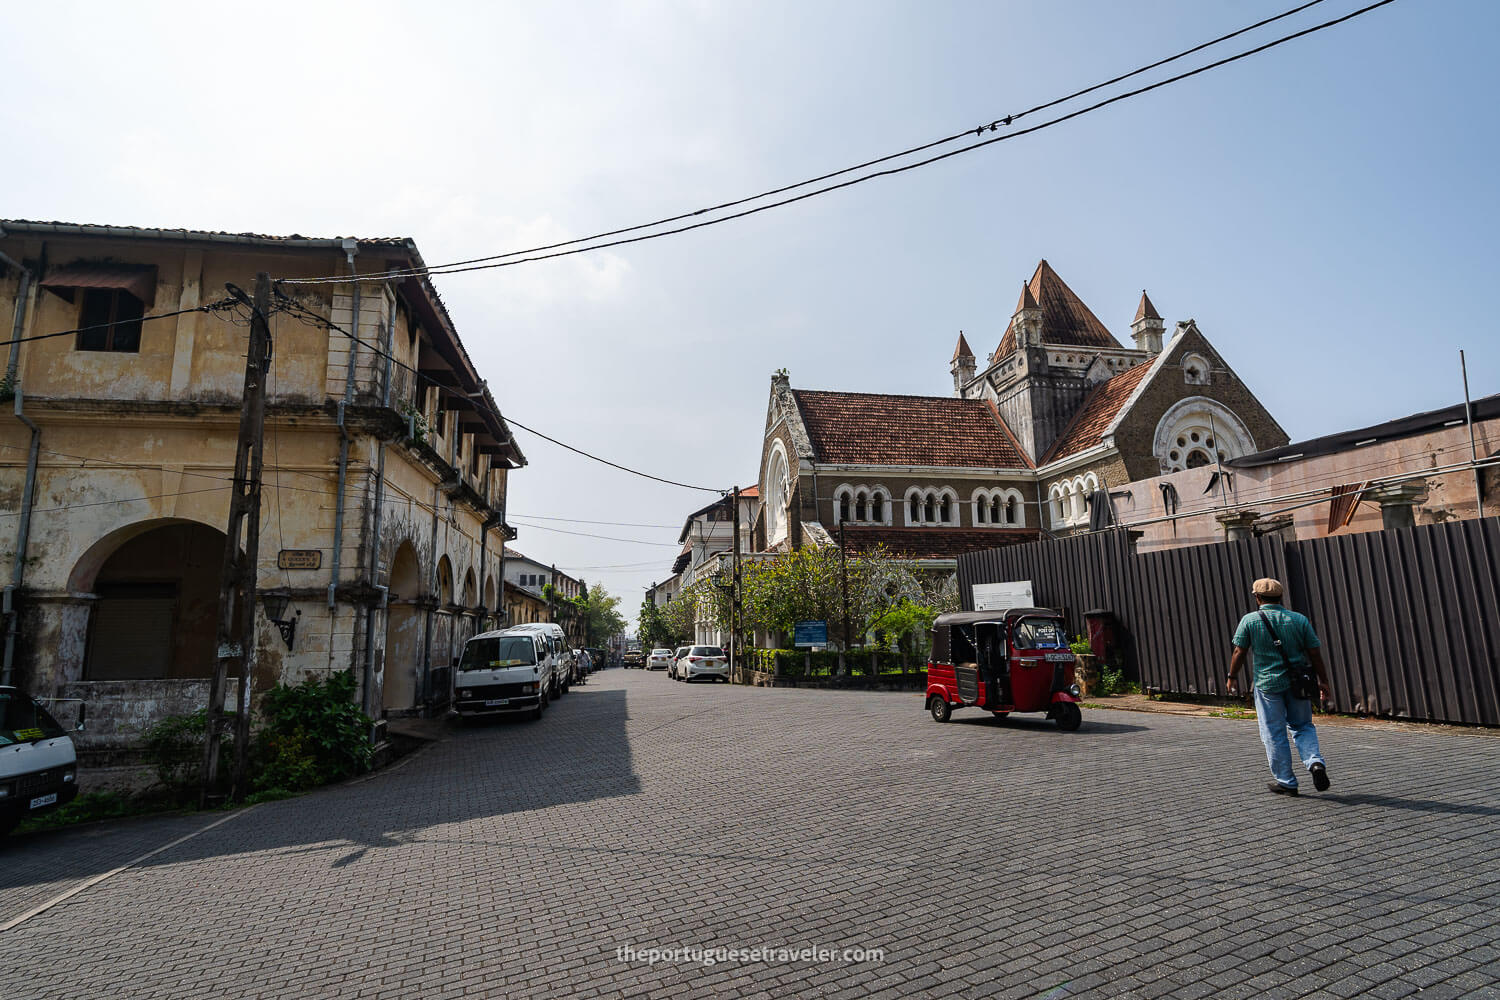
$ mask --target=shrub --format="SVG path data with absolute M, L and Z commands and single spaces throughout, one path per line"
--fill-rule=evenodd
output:
M 201 777 L 208 718 L 207 708 L 192 713 L 168 716 L 147 729 L 145 733 L 146 755 L 159 780 L 174 797 L 186 797 L 196 789 Z M 235 713 L 225 712 L 220 734 L 220 762 L 233 761 L 233 737 Z M 222 765 L 219 771 L 221 782 L 227 782 L 230 768 Z
M 368 736 L 371 721 L 354 702 L 356 684 L 352 671 L 340 671 L 323 678 L 312 676 L 299 685 L 278 684 L 262 698 L 261 707 L 265 722 L 258 736 L 257 755 L 259 766 L 252 784 L 257 792 L 296 791 L 348 777 L 368 769 L 372 752 Z

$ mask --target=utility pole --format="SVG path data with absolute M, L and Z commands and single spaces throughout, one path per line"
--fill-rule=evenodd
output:
M 237 799 L 244 796 L 246 753 L 249 733 L 250 697 L 256 650 L 255 612 L 265 408 L 265 376 L 269 366 L 269 326 L 271 287 L 268 272 L 259 272 L 256 277 L 233 485 L 221 573 L 215 667 L 210 692 L 200 804 L 207 807 L 216 797 L 214 791 L 218 779 L 219 755 L 229 660 L 239 661 L 239 682 L 231 794 Z M 237 610 L 240 617 L 239 634 L 235 635 L 234 620 Z
M 738 650 L 740 643 L 740 589 L 741 539 L 740 490 L 737 485 L 732 492 L 733 517 L 731 598 L 730 659 L 730 680 L 737 676 Z
M 850 648 L 850 626 L 848 604 L 847 563 L 844 530 L 845 522 L 840 518 L 839 523 L 839 539 L 841 574 L 841 600 L 842 606 L 844 650 L 846 655 Z

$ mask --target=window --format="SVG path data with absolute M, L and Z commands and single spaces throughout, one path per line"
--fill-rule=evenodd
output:
M 971 499 L 972 521 L 975 526 L 1010 527 L 1024 527 L 1024 502 L 1021 494 L 1016 488 L 976 488 Z
M 884 488 L 879 486 L 872 487 L 865 485 L 842 484 L 834 490 L 834 513 L 835 523 L 887 525 L 888 509 L 886 505 L 889 498 Z
M 906 495 L 907 525 L 944 525 L 955 524 L 959 521 L 957 493 L 950 487 L 924 490 L 918 487 L 912 487 Z
M 138 353 L 139 349 L 144 303 L 129 292 L 118 289 L 83 289 L 79 320 L 81 332 L 77 334 L 76 349 L 82 351 Z

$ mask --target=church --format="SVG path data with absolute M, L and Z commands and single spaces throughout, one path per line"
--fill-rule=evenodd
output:
M 1207 466 L 1289 443 L 1287 434 L 1190 319 L 1176 323 L 1169 339 L 1165 322 L 1143 290 L 1128 331 L 1132 346 L 1127 348 L 1043 259 L 1027 282 L 997 346 L 981 363 L 961 332 L 951 360 L 952 396 L 912 396 L 793 388 L 784 369 L 773 377 L 764 430 L 759 486 L 763 502 L 752 542 L 759 551 L 842 544 L 856 551 L 881 546 L 898 558 L 942 566 L 966 552 L 1114 523 L 1108 492 L 1126 483 L 1181 469 Z

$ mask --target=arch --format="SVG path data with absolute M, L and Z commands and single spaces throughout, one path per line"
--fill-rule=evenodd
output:
M 1245 423 L 1224 404 L 1203 395 L 1183 398 L 1166 410 L 1157 425 L 1153 439 L 1153 451 L 1163 473 L 1214 464 L 1256 451 L 1254 439 Z
M 765 499 L 766 539 L 768 545 L 775 545 L 789 536 L 789 513 L 790 493 L 789 464 L 783 444 L 778 437 L 772 444 L 767 460 L 761 491 Z
M 889 506 L 889 495 L 883 487 L 876 487 L 872 492 L 871 500 L 872 506 L 871 520 L 875 523 L 885 525 L 890 525 Z
M 846 522 L 852 519 L 852 505 L 853 487 L 848 484 L 842 484 L 834 490 L 835 509 L 834 514 L 834 523 Z
M 1211 366 L 1207 358 L 1201 354 L 1194 352 L 1190 352 L 1183 355 L 1181 362 L 1185 385 L 1211 385 Z
M 492 613 L 497 609 L 495 583 L 494 578 L 492 574 L 486 574 L 483 592 L 483 603 L 486 611 Z
M 218 625 L 220 572 L 227 538 L 223 531 L 190 519 L 166 518 L 139 522 L 114 530 L 93 544 L 76 562 L 69 576 L 70 591 L 96 595 L 84 643 L 83 678 L 90 680 L 153 680 L 198 679 L 212 676 Z M 238 636 L 240 608 L 231 627 Z
M 466 607 L 474 607 L 478 601 L 478 594 L 475 574 L 472 568 L 465 573 L 461 604 Z
M 440 557 L 436 569 L 436 593 L 439 606 L 446 606 L 453 603 L 454 591 L 454 578 L 451 560 L 446 554 Z
M 384 659 L 381 674 L 381 705 L 386 710 L 404 711 L 415 707 L 421 644 L 422 613 L 419 603 L 422 599 L 420 563 L 413 541 L 405 539 L 397 547 L 389 566 Z

